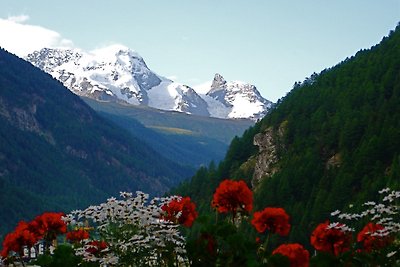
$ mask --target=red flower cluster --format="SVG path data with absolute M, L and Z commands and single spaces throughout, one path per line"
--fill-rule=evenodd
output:
M 251 222 L 252 224 L 258 232 L 262 233 L 268 230 L 273 233 L 277 233 L 282 236 L 287 236 L 290 230 L 289 216 L 284 209 L 280 208 L 274 208 L 268 207 L 263 210 L 254 213 L 253 218 Z
M 374 235 L 374 233 L 376 233 L 381 230 L 385 230 L 384 226 L 370 222 L 358 233 L 357 238 L 357 242 L 361 243 L 364 251 L 366 252 L 370 252 L 374 250 L 378 250 L 390 244 L 393 240 L 390 236 L 382 236 Z
M 216 208 L 218 212 L 222 213 L 231 212 L 234 214 L 239 211 L 239 212 L 244 211 L 250 212 L 253 207 L 253 194 L 247 185 L 243 180 L 239 181 L 225 180 L 221 182 L 213 196 L 212 206 Z
M 41 239 L 52 240 L 56 238 L 56 234 L 66 232 L 66 225 L 61 219 L 64 213 L 45 213 L 39 216 L 38 216 L 32 221 L 28 223 L 21 221 L 17 226 L 13 232 L 7 234 L 3 242 L 3 249 L 1 252 L 1 256 L 6 258 L 11 250 L 12 251 L 22 254 L 22 248 L 25 246 L 32 247 L 37 241 Z
M 295 243 L 293 244 L 283 244 L 281 245 L 272 252 L 272 254 L 280 254 L 289 258 L 290 263 L 290 267 L 308 267 L 309 265 L 309 257 L 310 257 L 309 253 L 302 245 Z
M 91 254 L 95 255 L 101 252 L 108 247 L 108 246 L 107 242 L 103 241 L 99 241 L 95 240 L 88 243 L 88 247 L 85 251 Z
M 314 230 L 311 236 L 311 243 L 317 251 L 323 251 L 332 253 L 337 256 L 340 254 L 349 250 L 351 241 L 351 233 L 346 233 L 338 229 L 332 228 L 328 229 L 329 221 L 327 221 L 318 225 Z
M 66 236 L 66 240 L 67 240 L 72 243 L 78 243 L 83 240 L 89 238 L 89 234 L 86 230 L 82 229 L 78 229 L 67 233 Z
M 44 239 L 48 241 L 54 240 L 58 234 L 62 234 L 66 233 L 67 229 L 67 227 L 64 221 L 62 221 L 62 216 L 66 215 L 63 213 L 58 213 L 48 212 L 38 216 L 30 223 L 32 227 L 33 232 L 34 231 L 40 236 Z
M 10 251 L 18 252 L 21 253 L 24 246 L 32 247 L 39 239 L 39 237 L 30 230 L 29 224 L 23 221 L 21 221 L 17 226 L 14 231 L 8 234 L 7 234 L 3 242 L 3 249 L 1 252 L 1 256 L 5 258 L 7 257 Z
M 187 227 L 191 227 L 195 219 L 197 218 L 198 214 L 195 209 L 196 208 L 195 204 L 191 201 L 190 197 L 185 197 L 178 199 L 174 199 L 167 204 L 162 206 L 161 209 L 166 213 L 163 215 L 163 219 L 167 220 L 172 222 L 181 224 Z

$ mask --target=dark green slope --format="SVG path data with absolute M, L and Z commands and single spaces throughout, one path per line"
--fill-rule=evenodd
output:
M 141 190 L 154 194 L 161 194 L 193 172 L 166 159 L 122 129 L 102 118 L 77 96 L 73 94 L 50 76 L 21 59 L 0 49 L 0 217 L 2 222 L 0 226 L 0 234 L 22 219 L 30 219 L 35 215 L 46 210 L 56 210 L 67 211 L 71 209 L 81 208 L 123 191 Z
M 212 161 L 218 162 L 224 157 L 230 142 L 235 135 L 239 136 L 250 126 L 255 123 L 249 120 L 227 120 L 190 115 L 177 112 L 156 110 L 151 108 L 138 106 L 129 106 L 115 103 L 99 102 L 91 99 L 83 98 L 89 105 L 101 115 L 126 129 L 138 138 L 145 141 L 147 143 L 161 154 L 175 161 L 198 168 L 200 165 L 207 165 Z
M 244 178 L 250 183 L 254 170 L 254 158 L 258 153 L 258 149 L 252 143 L 255 135 L 268 129 L 274 129 L 278 158 L 276 166 L 279 170 L 272 177 L 264 178 L 255 190 L 255 205 L 257 210 L 266 206 L 280 206 L 285 208 L 291 216 L 293 226 L 290 239 L 308 244 L 310 233 L 319 222 L 329 219 L 329 213 L 337 209 L 341 210 L 351 203 L 360 203 L 377 197 L 377 191 L 388 185 L 399 190 L 400 184 L 400 25 L 389 36 L 384 38 L 381 43 L 368 50 L 364 50 L 334 67 L 313 75 L 302 83 L 296 83 L 292 91 L 277 103 L 275 108 L 260 122 L 232 142 L 227 156 L 218 167 L 213 167 L 200 169 L 190 182 L 184 183 L 174 192 L 191 196 L 206 210 L 209 205 L 212 192 L 221 179 L 228 177 L 239 179 Z M 278 129 L 283 129 L 283 134 L 278 134 Z
M 337 209 L 343 209 L 349 202 L 358 204 L 377 197 L 377 191 L 386 186 L 391 186 L 398 189 L 400 185 L 399 169 L 400 153 L 400 26 L 395 31 L 369 50 L 360 51 L 353 57 L 342 62 L 333 68 L 326 70 L 296 86 L 282 101 L 278 108 L 263 121 L 263 125 L 277 127 L 283 122 L 288 122 L 280 158 L 280 171 L 271 179 L 264 182 L 257 194 L 257 204 L 271 203 L 276 205 L 282 203 L 291 211 L 297 231 L 298 238 L 306 239 L 316 223 L 328 218 L 330 213 Z M 329 167 L 329 160 L 336 157 L 336 163 Z M 304 229 L 304 236 L 300 234 L 300 229 Z

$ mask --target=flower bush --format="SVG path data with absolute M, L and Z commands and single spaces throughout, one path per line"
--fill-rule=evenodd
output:
M 250 212 L 253 207 L 253 194 L 252 192 L 244 181 L 235 181 L 226 179 L 220 183 L 213 196 L 212 206 L 217 209 L 217 211 L 221 213 L 225 213 L 230 212 L 234 216 L 239 212 Z
M 84 261 L 97 262 L 101 265 L 138 266 L 167 265 L 174 261 L 181 263 L 186 262 L 185 240 L 179 232 L 179 218 L 184 215 L 184 223 L 188 224 L 196 213 L 189 199 L 177 197 L 155 198 L 149 201 L 149 195 L 142 192 L 136 192 L 136 196 L 130 193 L 121 192 L 122 199 L 110 198 L 106 202 L 96 206 L 91 206 L 84 210 L 73 211 L 64 218 L 65 222 L 71 227 L 83 227 L 89 221 L 94 227 L 93 236 L 99 237 L 100 241 L 83 240 L 83 246 L 76 249 L 76 254 L 82 257 Z M 170 211 L 166 217 L 165 210 Z
M 180 197 L 176 199 L 173 199 L 161 207 L 162 211 L 164 211 L 162 218 L 166 220 L 171 222 L 178 223 L 187 227 L 191 227 L 194 221 L 198 215 L 195 204 L 191 201 L 189 197 Z
M 295 243 L 293 244 L 283 244 L 276 248 L 272 253 L 273 255 L 276 254 L 280 254 L 288 258 L 290 262 L 290 267 L 308 267 L 309 265 L 309 257 L 310 257 L 309 253 L 302 245 Z
M 84 229 L 81 228 L 81 229 L 74 230 L 67 233 L 66 236 L 66 240 L 72 243 L 79 243 L 84 240 L 89 238 L 89 232 Z
M 17 260 L 22 258 L 24 255 L 24 248 L 31 249 L 39 240 L 43 240 L 47 242 L 47 247 L 49 247 L 51 242 L 56 239 L 57 235 L 65 233 L 67 228 L 65 223 L 61 219 L 64 214 L 60 213 L 47 212 L 38 216 L 32 221 L 28 223 L 23 221 L 19 222 L 14 231 L 6 235 L 2 244 L 1 257 L 11 262 L 16 258 Z
M 35 232 L 38 237 L 50 242 L 51 241 L 56 239 L 57 235 L 66 233 L 67 227 L 62 218 L 66 214 L 62 213 L 56 213 L 44 213 L 41 215 L 36 217 L 30 224 L 32 231 Z
M 379 224 L 375 224 L 375 223 L 370 222 L 358 233 L 357 238 L 357 242 L 361 243 L 362 245 L 362 249 L 366 252 L 370 252 L 374 250 L 378 250 L 383 248 L 387 246 L 392 242 L 392 238 L 389 236 L 379 234 L 385 232 L 385 227 Z
M 37 242 L 39 238 L 36 234 L 31 231 L 28 223 L 21 221 L 17 226 L 13 232 L 7 234 L 3 242 L 3 249 L 0 255 L 5 258 L 10 254 L 8 253 L 12 252 L 23 254 L 22 251 L 24 246 L 31 247 Z
M 254 213 L 251 223 L 259 233 L 263 233 L 267 230 L 273 233 L 277 233 L 282 236 L 287 236 L 290 230 L 289 217 L 285 210 L 281 208 L 268 207 L 263 210 Z
M 1 256 L 5 262 L 19 261 L 24 265 L 24 249 L 33 248 L 41 241 L 48 245 L 58 238 L 70 242 L 61 245 L 51 254 L 47 254 L 45 260 L 35 262 L 42 266 L 186 266 L 286 266 L 295 267 L 318 266 L 400 266 L 399 221 L 399 205 L 400 191 L 380 190 L 383 198 L 381 203 L 369 202 L 363 204 L 364 210 L 355 213 L 336 211 L 330 215 L 341 222 L 326 221 L 316 225 L 311 234 L 309 244 L 287 243 L 291 229 L 290 217 L 282 207 L 266 207 L 252 214 L 253 204 L 252 193 L 244 181 L 223 180 L 216 189 L 211 206 L 215 211 L 215 216 L 198 216 L 195 205 L 189 197 L 175 196 L 149 199 L 148 195 L 141 192 L 120 194 L 121 199 L 110 198 L 104 203 L 81 210 L 77 210 L 65 215 L 61 213 L 44 213 L 30 222 L 20 222 L 14 231 L 5 236 Z M 363 223 L 360 231 L 355 230 Z M 186 232 L 186 238 L 183 237 L 182 232 Z M 268 243 L 272 235 L 274 240 Z M 310 252 L 307 248 L 314 248 Z
M 327 221 L 320 224 L 316 227 L 312 233 L 311 238 L 311 243 L 314 248 L 318 251 L 322 251 L 331 253 L 337 256 L 350 249 L 351 239 L 352 237 L 350 232 L 345 231 L 340 227 L 344 226 L 340 224 L 333 226 Z

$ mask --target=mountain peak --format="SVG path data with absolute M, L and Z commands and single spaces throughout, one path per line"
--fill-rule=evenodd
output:
M 255 120 L 262 118 L 272 106 L 273 103 L 263 98 L 255 86 L 244 82 L 234 81 L 227 82 L 218 72 L 214 77 L 212 84 L 205 98 L 209 106 L 210 115 L 215 117 L 238 118 L 249 118 Z
M 123 102 L 134 105 L 142 105 L 164 110 L 171 110 L 204 116 L 208 116 L 220 118 L 244 118 L 257 119 L 265 114 L 270 107 L 269 102 L 263 99 L 255 87 L 246 83 L 232 82 L 227 82 L 220 73 L 216 73 L 211 83 L 201 96 L 191 88 L 174 82 L 158 75 L 149 69 L 144 60 L 139 54 L 123 45 L 115 44 L 88 52 L 77 50 L 47 49 L 45 48 L 28 55 L 26 59 L 34 65 L 49 73 L 55 78 L 59 80 L 68 88 L 76 94 L 102 101 Z
M 216 73 L 213 80 L 211 87 L 211 91 L 213 89 L 217 89 L 225 86 L 227 82 L 226 81 L 223 77 L 223 76 L 218 73 Z

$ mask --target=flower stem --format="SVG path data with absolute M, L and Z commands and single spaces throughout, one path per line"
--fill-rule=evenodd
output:
M 269 231 L 268 230 L 267 238 L 264 244 L 265 244 L 265 248 L 267 251 L 269 242 L 270 238 L 270 234 L 271 235 Z

